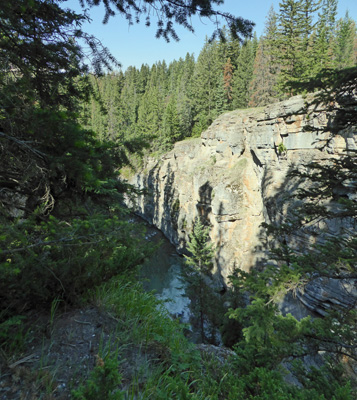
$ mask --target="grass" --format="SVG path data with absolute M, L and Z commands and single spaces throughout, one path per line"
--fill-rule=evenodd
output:
M 117 319 L 118 323 L 117 337 L 121 346 L 117 357 L 125 361 L 117 367 L 122 376 L 127 375 L 125 369 L 130 361 L 131 353 L 136 351 L 136 358 L 141 358 L 140 367 L 133 370 L 129 385 L 122 392 L 126 399 L 134 398 L 147 399 L 205 399 L 218 397 L 207 397 L 210 390 L 211 381 L 206 379 L 203 366 L 204 362 L 195 346 L 186 339 L 183 333 L 184 326 L 177 321 L 170 318 L 161 301 L 157 300 L 153 293 L 144 292 L 140 283 L 131 284 L 119 277 L 97 288 L 94 296 L 96 304 Z
M 140 282 L 127 275 L 115 277 L 93 290 L 89 296 L 89 312 L 80 310 L 66 327 L 67 331 L 57 338 L 60 329 L 58 323 L 64 316 L 58 316 L 58 302 L 54 300 L 48 320 L 53 332 L 47 345 L 42 345 L 43 350 L 37 363 L 37 368 L 30 368 L 29 364 L 21 363 L 16 367 L 15 386 L 20 381 L 29 388 L 33 398 L 50 400 L 58 395 L 58 378 L 63 378 L 63 371 L 73 368 L 67 375 L 66 383 L 74 400 L 163 399 L 217 400 L 226 399 L 245 400 L 251 398 L 263 400 L 269 398 L 280 400 L 326 400 L 327 398 L 313 391 L 287 387 L 277 372 L 257 368 L 244 372 L 239 366 L 243 359 L 237 357 L 224 361 L 218 359 L 214 354 L 198 351 L 197 347 L 186 339 L 183 333 L 184 327 L 177 321 L 171 319 L 162 302 L 157 299 L 153 293 L 144 291 Z M 88 354 L 88 342 L 82 354 L 82 359 L 67 366 L 64 360 L 56 362 L 49 357 L 53 347 L 55 355 L 63 339 L 70 346 L 70 359 L 74 354 L 74 346 L 81 346 L 82 328 L 87 330 L 86 342 L 92 338 L 99 320 L 104 327 L 99 344 L 92 352 L 92 359 L 85 361 Z M 339 400 L 351 399 L 348 387 L 341 387 L 343 395 L 335 397 Z M 71 329 L 76 329 L 75 335 Z M 19 394 L 28 395 L 24 392 Z
M 136 283 L 126 282 L 121 278 L 116 278 L 98 288 L 95 293 L 95 302 L 98 306 L 103 307 L 113 315 L 118 321 L 119 326 L 130 334 L 130 341 L 135 344 L 148 345 L 158 345 L 167 346 L 172 349 L 181 350 L 185 348 L 187 352 L 191 346 L 184 337 L 182 332 L 184 326 L 177 321 L 170 318 L 167 311 L 164 306 L 163 302 L 158 300 L 152 292 L 147 292 L 143 291 L 141 283 Z

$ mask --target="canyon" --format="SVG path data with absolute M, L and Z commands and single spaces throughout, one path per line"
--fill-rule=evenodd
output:
M 137 214 L 161 230 L 179 252 L 185 252 L 186 244 L 196 218 L 201 217 L 210 227 L 210 238 L 216 249 L 213 274 L 218 288 L 224 288 L 229 282 L 229 277 L 236 268 L 246 271 L 272 262 L 269 250 L 273 240 L 266 233 L 261 223 L 279 223 L 294 211 L 297 200 L 290 197 L 300 185 L 299 180 L 287 176 L 291 170 L 304 168 L 310 162 L 328 162 L 351 150 L 356 150 L 357 132 L 351 128 L 342 130 L 332 135 L 328 127 L 333 124 L 333 115 L 320 105 L 307 105 L 308 97 L 296 96 L 287 100 L 261 108 L 231 111 L 219 116 L 200 137 L 176 143 L 173 149 L 159 158 L 148 158 L 143 169 L 135 174 L 129 182 L 145 192 L 132 204 Z M 317 278 L 307 285 L 304 292 L 299 294 L 299 307 L 293 306 L 295 314 L 302 316 L 311 311 L 323 315 L 334 303 L 347 307 L 357 299 L 356 281 L 326 278 Z M 289 245 L 301 247 L 315 239 L 296 231 L 287 240 Z M 330 221 L 327 225 L 318 227 L 339 235 L 341 227 L 348 225 L 354 230 L 353 221 Z M 288 313 L 292 310 L 288 301 L 282 308 Z

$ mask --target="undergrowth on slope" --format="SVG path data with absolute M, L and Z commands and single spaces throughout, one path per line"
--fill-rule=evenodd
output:
M 151 293 L 144 292 L 140 283 L 132 283 L 122 277 L 117 277 L 96 289 L 94 299 L 95 304 L 110 314 L 117 322 L 117 329 L 113 339 L 115 350 L 100 358 L 89 380 L 73 393 L 75 399 L 93 399 L 87 393 L 98 393 L 99 388 L 103 386 L 103 376 L 108 376 L 103 392 L 110 399 L 192 399 L 197 400 L 210 399 L 214 400 L 227 399 L 243 400 L 250 399 L 264 400 L 268 399 L 281 400 L 327 400 L 323 393 L 332 393 L 332 400 L 352 400 L 350 385 L 336 385 L 323 380 L 324 388 L 321 388 L 321 377 L 314 382 L 313 374 L 309 374 L 310 384 L 303 389 L 287 384 L 283 378 L 284 374 L 283 367 L 277 370 L 251 366 L 245 372 L 242 366 L 242 360 L 232 354 L 231 358 L 223 360 L 211 353 L 198 350 L 196 346 L 185 338 L 182 325 L 176 320 L 172 320 L 161 302 Z M 133 367 L 133 354 L 141 360 L 137 369 Z M 116 377 L 116 384 L 112 385 L 112 376 Z
M 244 400 L 249 399 L 268 400 L 353 400 L 350 387 L 327 379 L 328 374 L 301 371 L 305 376 L 305 388 L 300 388 L 287 384 L 284 380 L 284 370 L 280 367 L 276 369 L 254 365 L 254 355 L 247 361 L 249 347 L 235 348 L 235 352 L 222 353 L 219 348 L 206 345 L 198 346 L 188 341 L 184 334 L 185 326 L 170 317 L 162 301 L 158 300 L 152 292 L 145 292 L 133 274 L 126 273 L 114 277 L 91 291 L 86 297 L 86 307 L 75 312 L 61 314 L 62 310 L 57 310 L 55 301 L 47 320 L 52 333 L 48 336 L 38 329 L 38 338 L 40 358 L 35 363 L 35 358 L 27 358 L 35 353 L 33 339 L 23 338 L 24 352 L 18 362 L 12 362 L 11 368 L 0 373 L 0 379 L 11 371 L 16 373 L 13 384 L 18 386 L 19 379 L 31 389 L 22 391 L 22 395 L 32 394 L 32 398 L 49 399 L 57 398 L 60 392 L 76 400 L 117 399 L 143 399 Z M 58 387 L 65 382 L 66 388 L 61 392 Z M 64 355 L 59 358 L 59 351 L 65 351 Z M 19 339 L 14 336 L 14 344 Z M 76 348 L 82 346 L 82 351 Z M 70 364 L 66 363 L 73 358 Z

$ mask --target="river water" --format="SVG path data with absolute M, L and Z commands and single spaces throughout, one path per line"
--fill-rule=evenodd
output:
M 140 272 L 140 278 L 143 282 L 144 289 L 148 291 L 154 291 L 158 299 L 163 300 L 164 304 L 170 315 L 174 318 L 178 318 L 181 322 L 186 324 L 186 335 L 190 341 L 197 343 L 201 343 L 201 333 L 197 318 L 194 317 L 190 309 L 190 300 L 186 295 L 186 284 L 181 278 L 181 272 L 184 267 L 184 258 L 177 253 L 175 248 L 163 234 L 161 231 L 150 225 L 138 218 L 135 222 L 146 225 L 146 230 L 145 239 L 155 245 L 159 245 L 156 251 L 143 265 Z M 219 331 L 210 324 L 205 322 L 205 330 L 206 336 L 211 338 L 212 343 L 217 344 L 222 344 L 222 340 Z
M 155 254 L 146 261 L 142 267 L 140 277 L 143 281 L 144 290 L 150 291 L 154 290 L 158 298 L 164 301 L 165 306 L 172 317 L 179 318 L 181 322 L 188 323 L 191 315 L 189 307 L 190 303 L 190 299 L 185 294 L 185 284 L 180 278 L 181 273 L 184 263 L 183 257 L 177 254 L 174 246 L 170 243 L 158 229 L 147 225 L 146 235 L 146 239 L 154 244 L 160 244 Z

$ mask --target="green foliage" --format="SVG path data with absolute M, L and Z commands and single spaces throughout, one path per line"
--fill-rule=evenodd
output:
M 0 193 L 0 213 L 7 218 L 20 214 L 26 217 L 41 209 L 43 216 L 54 212 L 67 214 L 74 204 L 84 197 L 108 197 L 125 189 L 117 179 L 116 168 L 127 162 L 125 142 L 103 142 L 91 131 L 82 128 L 77 121 L 81 102 L 87 100 L 92 91 L 86 75 L 87 69 L 83 62 L 83 53 L 76 40 L 83 37 L 96 55 L 95 62 L 98 74 L 102 65 L 109 67 L 110 54 L 104 49 L 97 45 L 93 38 L 83 33 L 80 26 L 87 18 L 70 11 L 63 11 L 56 2 L 22 0 L 16 3 L 5 1 L 0 10 L 0 26 L 3 33 L 0 38 L 1 53 L 0 58 L 1 71 L 0 92 L 3 104 L 0 114 L 1 125 L 0 134 L 1 169 L 0 178 L 4 190 Z
M 213 290 L 208 281 L 213 264 L 213 259 L 215 252 L 213 245 L 209 243 L 209 228 L 204 226 L 199 219 L 196 219 L 187 247 L 191 255 L 185 255 L 186 261 L 186 266 L 183 271 L 183 279 L 188 285 L 186 292 L 191 299 L 191 310 L 198 318 L 202 342 L 210 341 L 215 343 L 215 327 L 220 325 L 223 312 L 223 308 L 217 293 Z M 206 334 L 205 329 L 206 322 L 212 331 L 210 340 Z
M 222 0 L 195 0 L 195 2 L 187 4 L 186 2 L 181 0 L 177 1 L 144 0 L 143 3 L 130 0 L 125 0 L 118 3 L 114 0 L 104 1 L 106 12 L 103 22 L 107 22 L 109 18 L 113 16 L 117 13 L 126 18 L 131 25 L 133 22 L 140 23 L 140 16 L 145 16 L 146 25 L 150 26 L 153 14 L 157 19 L 157 27 L 156 38 L 162 37 L 168 42 L 172 39 L 177 40 L 179 39 L 175 30 L 174 23 L 182 26 L 192 32 L 194 32 L 191 19 L 194 15 L 202 18 L 214 19 L 216 28 L 213 33 L 211 39 L 222 36 L 221 19 L 227 25 L 232 36 L 236 39 L 250 35 L 254 25 L 251 21 L 243 19 L 242 17 L 236 17 L 229 13 L 214 9 L 212 6 L 222 4 Z M 91 0 L 85 0 L 83 1 L 90 6 L 101 4 L 99 0 L 93 3 Z
M 118 318 L 118 328 L 116 339 L 120 345 L 119 356 L 128 349 L 139 348 L 147 354 L 156 353 L 155 359 L 145 361 L 147 363 L 124 391 L 125 396 L 133 397 L 167 399 L 176 397 L 203 400 L 208 398 L 217 399 L 243 399 L 256 398 L 260 399 L 275 398 L 286 400 L 291 399 L 320 400 L 325 398 L 312 391 L 290 387 L 283 380 L 281 373 L 277 370 L 260 367 L 249 368 L 255 357 L 246 360 L 236 357 L 218 362 L 215 357 L 204 353 L 200 354 L 192 343 L 187 342 L 182 333 L 182 325 L 170 319 L 159 301 L 150 293 L 143 292 L 141 285 L 128 283 L 122 278 L 116 278 L 96 290 L 96 302 L 109 311 L 113 316 Z M 128 371 L 122 371 L 119 363 L 119 375 Z M 113 362 L 116 374 L 118 364 Z M 115 361 L 119 353 L 114 352 Z M 91 386 L 94 379 L 90 379 L 91 384 L 83 387 Z M 104 364 L 107 357 L 102 357 Z M 336 390 L 343 390 L 336 385 Z
M 115 278 L 95 290 L 95 301 L 102 307 L 108 310 L 111 314 L 120 318 L 116 337 L 123 349 L 128 348 L 139 348 L 148 353 L 155 352 L 156 356 L 149 368 L 149 375 L 145 377 L 145 385 L 140 384 L 133 380 L 129 392 L 134 393 L 140 392 L 144 398 L 157 394 L 161 398 L 169 398 L 176 390 L 180 393 L 192 393 L 191 378 L 192 370 L 199 371 L 199 355 L 194 349 L 194 345 L 188 342 L 183 333 L 184 326 L 177 321 L 170 318 L 162 302 L 158 300 L 153 293 L 144 292 L 141 283 L 134 284 L 124 276 Z
M 216 103 L 217 88 L 222 87 L 223 81 L 221 80 L 222 66 L 218 46 L 220 45 L 215 41 L 210 43 L 207 39 L 198 57 L 194 72 L 192 87 L 192 100 L 194 112 L 195 113 L 194 120 L 196 127 L 200 127 L 202 130 L 207 128 L 217 116 Z
M 308 370 L 304 367 L 300 361 L 296 361 L 293 367 L 296 375 L 303 384 L 307 391 L 309 393 L 317 398 L 323 397 L 321 398 L 340 400 L 349 400 L 353 398 L 353 395 L 350 382 L 345 382 L 343 378 L 343 370 L 335 365 L 327 363 L 319 369 L 313 366 Z M 341 386 L 339 382 L 344 382 Z
M 180 140 L 183 136 L 180 127 L 179 116 L 177 110 L 177 105 L 175 97 L 171 97 L 166 107 L 165 112 L 163 118 L 163 129 L 164 135 L 167 141 L 172 144 Z
M 209 239 L 209 228 L 204 226 L 200 220 L 196 219 L 192 233 L 190 236 L 190 240 L 187 246 L 188 249 L 192 255 L 190 256 L 185 256 L 187 265 L 194 268 L 197 272 L 202 273 L 209 273 L 213 265 L 212 259 L 213 259 L 215 252 L 213 245 L 208 243 Z
M 338 364 L 341 361 L 356 360 L 356 299 L 351 295 L 350 304 L 344 306 L 334 305 L 328 310 L 320 310 L 321 317 L 296 319 L 289 314 L 283 315 L 277 306 L 287 293 L 303 295 L 304 287 L 320 279 L 328 282 L 332 279 L 345 280 L 353 283 L 356 277 L 356 235 L 354 229 L 341 229 L 338 234 L 329 232 L 329 224 L 333 221 L 343 220 L 345 225 L 353 226 L 356 218 L 356 153 L 352 150 L 332 162 L 328 159 L 306 165 L 302 170 L 293 170 L 287 178 L 299 180 L 298 190 L 293 194 L 293 198 L 298 199 L 294 206 L 294 212 L 279 224 L 264 225 L 268 234 L 273 236 L 277 244 L 273 247 L 271 256 L 276 263 L 252 270 L 249 274 L 242 272 L 232 278 L 232 282 L 237 289 L 250 292 L 250 304 L 245 308 L 239 307 L 229 312 L 231 318 L 236 319 L 242 324 L 244 338 L 235 347 L 238 356 L 237 367 L 244 375 L 249 375 L 257 368 L 267 368 L 273 371 L 279 369 L 282 362 L 289 363 L 292 359 L 302 361 L 297 363 L 293 373 L 305 390 L 301 393 L 302 398 L 326 399 L 331 398 L 351 398 L 355 395 Z M 314 84 L 322 91 L 315 97 L 314 103 L 328 107 L 336 101 L 341 105 L 340 110 L 333 114 L 334 118 L 326 130 L 332 129 L 333 133 L 356 126 L 356 116 L 352 110 L 356 103 L 355 94 L 356 70 L 351 68 L 342 71 L 328 70 L 321 72 L 316 79 L 309 82 L 312 88 Z M 303 363 L 305 355 L 318 354 L 324 354 L 324 365 L 320 368 L 306 368 Z M 306 240 L 303 247 L 287 242 L 288 238 L 299 233 L 306 238 L 313 237 L 316 244 L 311 244 Z M 325 229 L 320 229 L 314 222 L 325 223 Z M 306 86 L 303 78 L 300 88 Z M 314 127 L 307 127 L 313 131 Z
M 249 90 L 250 84 L 253 78 L 253 69 L 255 57 L 256 57 L 257 43 L 256 36 L 253 40 L 249 40 L 244 43 L 241 49 L 237 62 L 237 68 L 233 74 L 232 97 L 232 104 L 233 108 L 247 108 L 249 101 Z
M 349 399 L 353 397 L 350 383 L 346 381 L 336 365 L 319 369 L 314 368 L 310 370 L 305 368 L 302 363 L 297 363 L 293 373 L 295 377 L 302 385 L 301 389 L 289 385 L 283 381 L 284 371 L 281 365 L 283 361 L 287 362 L 292 359 L 302 359 L 306 355 L 310 355 L 309 345 L 312 343 L 307 338 L 317 330 L 316 326 L 309 317 L 298 321 L 290 315 L 282 316 L 273 304 L 266 305 L 260 298 L 252 302 L 247 308 L 232 310 L 230 314 L 232 318 L 238 318 L 241 323 L 246 326 L 243 330 L 245 338 L 234 347 L 238 357 L 234 363 L 245 391 L 251 393 L 254 398 L 264 398 L 268 394 L 274 398 L 289 399 L 317 399 L 344 398 Z
M 335 399 L 351 398 L 349 385 L 345 384 L 338 371 L 329 368 L 320 372 L 314 370 L 308 371 L 297 365 L 295 366 L 296 374 L 307 382 L 304 388 L 293 387 L 284 382 L 282 369 L 277 367 L 278 359 L 276 351 L 281 355 L 279 347 L 289 335 L 291 329 L 299 335 L 295 320 L 290 315 L 287 322 L 281 319 L 279 323 L 274 322 L 273 329 L 268 329 L 270 337 L 264 348 L 261 334 L 252 333 L 246 345 L 239 343 L 235 348 L 237 355 L 221 363 L 213 356 L 203 353 L 199 354 L 192 344 L 188 343 L 182 334 L 182 326 L 169 318 L 161 303 L 150 293 L 145 293 L 139 284 L 131 284 L 119 277 L 104 285 L 96 291 L 96 302 L 118 318 L 118 332 L 115 336 L 121 345 L 121 349 L 139 347 L 150 354 L 155 350 L 156 356 L 131 383 L 125 394 L 145 398 L 167 399 L 176 397 L 198 399 L 251 399 L 312 400 Z M 242 318 L 244 324 L 248 325 L 253 314 L 250 310 Z M 260 303 L 261 319 L 267 320 L 271 312 L 267 317 L 264 307 Z M 255 337 L 260 338 L 260 350 L 255 347 Z M 299 348 L 294 342 L 294 338 L 290 338 L 290 345 Z M 284 332 L 284 337 L 278 337 Z M 305 351 L 302 346 L 300 352 Z M 119 355 L 115 353 L 115 360 Z
M 284 93 L 287 88 L 287 82 L 301 79 L 302 70 L 303 44 L 304 25 L 303 27 L 303 5 L 301 1 L 293 0 L 285 0 L 280 4 L 279 23 L 279 38 L 278 36 L 279 47 L 282 48 L 278 62 L 282 66 L 279 81 L 280 91 Z
M 287 149 L 283 142 L 281 142 L 278 146 L 278 151 L 280 155 L 286 152 L 287 150 Z
M 2 188 L 0 195 L 0 282 L 1 323 L 32 308 L 49 307 L 56 298 L 67 304 L 77 304 L 82 294 L 102 280 L 106 280 L 120 271 L 134 267 L 143 257 L 131 228 L 123 221 L 125 214 L 118 205 L 122 198 L 122 193 L 130 190 L 128 186 L 119 180 L 117 169 L 128 162 L 127 151 L 137 150 L 138 146 L 123 139 L 110 140 L 118 123 L 117 116 L 112 115 L 114 108 L 112 103 L 105 104 L 109 110 L 108 135 L 91 131 L 78 125 L 81 104 L 96 92 L 90 87 L 83 52 L 77 41 L 82 38 L 93 51 L 95 73 L 100 74 L 102 67 L 110 68 L 111 55 L 95 39 L 81 30 L 81 25 L 88 18 L 68 10 L 63 10 L 56 1 L 22 0 L 18 2 L 4 1 L 0 8 L 0 66 L 0 92 L 3 107 L 0 112 L 0 180 Z
M 221 40 L 207 41 L 196 63 L 191 55 L 168 66 L 164 62 L 107 75 L 97 80 L 88 77 L 78 39 L 83 38 L 93 51 L 95 73 L 99 75 L 112 59 L 107 50 L 98 48 L 98 42 L 80 29 L 87 17 L 61 8 L 58 1 L 28 0 L 12 1 L 4 0 L 0 8 L 0 95 L 2 102 L 0 113 L 0 223 L 0 342 L 8 349 L 21 349 L 26 339 L 25 314 L 30 309 L 48 308 L 52 325 L 58 304 L 76 305 L 100 282 L 114 279 L 97 290 L 95 300 L 118 319 L 117 341 L 156 353 L 158 358 L 147 362 L 152 372 L 131 384 L 132 397 L 154 398 L 235 399 L 352 399 L 351 389 L 335 369 L 305 371 L 298 364 L 295 371 L 305 388 L 299 390 L 284 383 L 278 365 L 290 357 L 299 358 L 312 349 L 352 357 L 356 346 L 356 309 L 334 311 L 325 318 L 296 320 L 291 315 L 281 316 L 275 304 L 288 291 L 297 290 L 317 272 L 320 276 L 335 277 L 342 273 L 353 277 L 356 258 L 356 236 L 343 236 L 312 248 L 310 254 L 297 254 L 285 244 L 274 251 L 280 267 L 268 266 L 262 271 L 236 277 L 237 286 L 244 286 L 254 297 L 245 309 L 240 302 L 229 313 L 240 332 L 234 339 L 237 357 L 218 368 L 212 360 L 202 359 L 184 337 L 179 323 L 171 320 L 153 295 L 117 277 L 120 272 L 128 277 L 145 255 L 140 234 L 133 232 L 118 204 L 122 193 L 131 189 L 117 178 L 117 170 L 129 163 L 129 153 L 138 152 L 150 140 L 153 150 L 160 150 L 185 137 L 199 135 L 219 113 L 236 106 L 247 107 L 257 41 L 249 41 L 241 48 L 234 32 L 250 33 L 251 23 L 225 15 L 232 29 L 228 38 L 225 31 L 218 31 Z M 277 67 L 269 73 L 279 76 L 283 95 L 307 90 L 296 84 L 302 76 L 305 82 L 318 70 L 319 88 L 330 90 L 327 97 L 338 88 L 337 101 L 349 99 L 349 106 L 337 112 L 334 128 L 355 125 L 355 109 L 351 97 L 355 89 L 355 68 L 347 69 L 342 77 L 338 70 L 325 70 L 331 49 L 337 50 L 331 63 L 339 68 L 353 65 L 355 58 L 351 45 L 355 39 L 354 22 L 348 17 L 334 25 L 334 1 L 327 1 L 316 32 L 311 21 L 315 2 L 285 0 L 282 4 L 279 31 L 285 34 L 276 41 L 270 36 L 266 43 Z M 315 172 L 300 176 L 315 183 L 298 194 L 310 201 L 310 207 L 301 209 L 301 219 L 294 225 L 287 223 L 277 230 L 294 229 L 321 217 L 331 218 L 330 210 L 316 200 L 336 201 L 339 216 L 355 218 L 355 202 L 342 196 L 335 189 L 355 186 L 355 159 L 349 155 L 331 166 L 310 166 Z M 185 272 L 199 317 L 203 342 L 205 338 L 204 323 L 223 311 L 216 308 L 217 298 L 208 284 L 215 249 L 208 243 L 208 230 L 198 221 L 190 238 Z M 190 29 L 189 17 L 196 14 L 210 17 L 218 14 L 210 6 L 221 2 L 200 0 L 188 7 L 181 2 L 106 2 L 107 20 L 113 7 L 128 19 L 148 14 L 153 7 L 160 7 L 158 36 L 175 38 L 172 19 Z M 118 353 L 100 358 L 88 382 L 73 393 L 76 399 L 122 398 Z M 313 48 L 324 57 L 311 57 Z M 281 58 L 277 58 L 277 45 L 282 49 Z M 264 70 L 262 46 L 260 64 Z
M 135 238 L 133 229 L 126 223 L 114 216 L 110 218 L 102 215 L 95 215 L 82 219 L 75 219 L 64 221 L 51 216 L 48 221 L 35 224 L 33 219 L 2 226 L 1 239 L 0 268 L 1 281 L 0 285 L 2 312 L 8 314 L 33 307 L 46 307 L 51 304 L 54 299 L 61 299 L 69 303 L 77 303 L 80 296 L 101 281 L 106 280 L 124 270 L 131 270 L 144 258 L 144 252 L 139 250 L 139 237 Z
M 332 67 L 334 63 L 333 56 L 333 49 L 335 37 L 336 20 L 337 10 L 337 0 L 325 0 L 322 5 L 322 7 L 316 27 L 314 42 L 314 53 L 315 57 L 314 66 L 314 74 L 319 73 L 323 69 Z
M 72 391 L 72 398 L 79 400 L 97 400 L 100 398 L 104 398 L 110 400 L 117 400 L 124 399 L 124 394 L 117 388 L 121 383 L 122 378 L 118 370 L 118 361 L 112 354 L 102 358 L 98 356 L 96 366 L 92 372 L 90 377 L 85 384 L 80 386 L 77 390 Z
M 24 324 L 25 316 L 16 315 L 4 320 L 3 315 L 7 314 L 2 310 L 0 314 L 0 321 L 0 343 L 1 347 L 7 348 L 9 352 L 16 354 L 18 352 L 23 351 L 26 340 L 27 332 Z
M 289 0 L 281 3 L 281 7 L 278 13 L 270 9 L 264 34 L 259 40 L 246 38 L 243 45 L 229 32 L 223 28 L 218 39 L 206 41 L 195 63 L 193 55 L 187 54 L 185 59 L 175 60 L 167 66 L 165 62 L 158 62 L 151 67 L 144 65 L 139 69 L 130 66 L 125 73 L 111 73 L 97 81 L 97 98 L 92 99 L 90 107 L 86 107 L 87 127 L 113 139 L 113 131 L 115 137 L 150 142 L 150 151 L 168 151 L 175 141 L 190 137 L 198 137 L 220 113 L 237 108 L 264 105 L 307 90 L 296 84 L 307 81 L 325 69 L 334 67 L 341 68 L 352 66 L 356 59 L 356 52 L 353 46 L 355 39 L 355 23 L 348 15 L 344 20 L 336 21 L 336 0 L 327 0 L 320 2 L 309 0 Z M 103 116 L 102 108 L 107 109 L 107 115 Z
M 174 61 L 167 66 L 165 62 L 158 62 L 151 67 L 144 65 L 139 69 L 130 66 L 124 74 L 116 73 L 98 79 L 98 98 L 92 99 L 90 107 L 86 107 L 87 126 L 104 136 L 109 135 L 112 140 L 112 134 L 116 128 L 115 140 L 121 138 L 150 143 L 150 152 L 160 152 L 169 150 L 176 141 L 191 137 L 198 137 L 212 122 L 219 114 L 237 108 L 264 105 L 307 90 L 298 85 L 303 79 L 306 84 L 313 76 L 327 68 L 335 67 L 342 68 L 353 65 L 356 55 L 352 45 L 355 39 L 354 21 L 349 17 L 336 23 L 336 7 L 335 0 L 328 0 L 324 2 L 290 0 L 282 3 L 279 14 L 270 9 L 264 34 L 259 40 L 255 37 L 245 40 L 243 45 L 226 30 L 222 29 L 220 39 L 206 40 L 196 62 L 193 55 L 187 54 L 185 58 Z M 107 115 L 103 116 L 102 107 L 107 108 Z
M 357 38 L 356 29 L 356 23 L 352 20 L 347 11 L 345 17 L 337 22 L 336 34 L 336 38 L 334 52 L 336 55 L 335 62 L 335 66 L 339 69 L 356 66 L 356 57 L 354 51 L 355 42 Z

